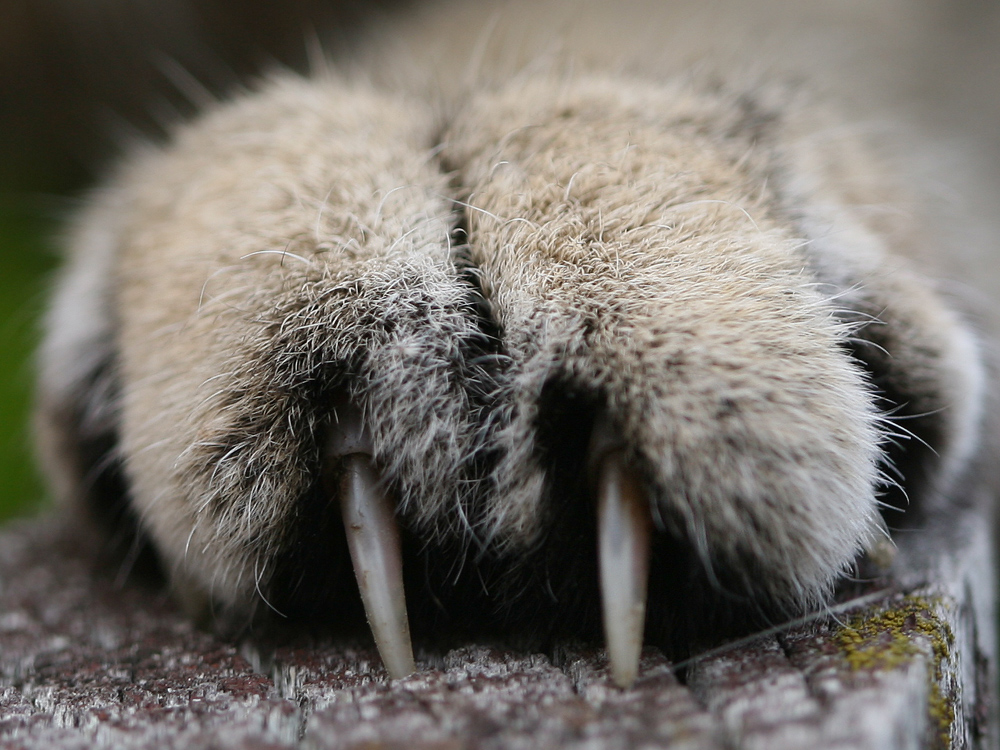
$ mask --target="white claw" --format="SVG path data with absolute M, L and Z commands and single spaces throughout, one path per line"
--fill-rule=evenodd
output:
M 604 628 L 610 667 L 614 682 L 621 687 L 628 687 L 636 680 L 643 641 L 650 550 L 651 522 L 649 506 L 642 486 L 635 473 L 627 467 L 622 450 L 617 448 L 609 451 L 599 459 L 597 485 L 598 509 L 598 552 Z
M 367 455 L 356 453 L 346 456 L 340 497 L 343 517 L 351 556 L 368 621 L 385 667 L 391 678 L 399 679 L 416 671 L 409 630 L 402 576 L 401 543 L 392 505 L 380 487 L 379 479 Z
M 391 678 L 399 679 L 416 671 L 410 636 L 403 584 L 401 544 L 393 506 L 386 494 L 377 471 L 371 462 L 369 440 L 355 411 L 340 408 L 340 423 L 335 427 L 328 450 L 333 457 L 343 457 L 339 494 L 344 524 L 351 557 L 367 618 L 384 665 Z

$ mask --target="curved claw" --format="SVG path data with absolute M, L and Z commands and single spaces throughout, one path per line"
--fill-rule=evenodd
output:
M 330 456 L 343 457 L 343 469 L 338 493 L 351 557 L 367 618 L 384 665 L 391 678 L 399 679 L 416 671 L 410 636 L 403 585 L 401 544 L 393 506 L 385 493 L 377 471 L 371 461 L 369 439 L 361 426 L 359 416 L 351 410 L 344 409 L 328 446 Z
M 381 489 L 379 479 L 369 457 L 355 452 L 346 457 L 341 490 L 341 506 L 351 557 L 366 613 L 377 647 L 390 677 L 398 679 L 416 671 L 409 631 L 403 586 L 401 548 L 398 529 L 391 504 Z
M 598 499 L 598 551 L 604 628 L 611 671 L 614 682 L 621 687 L 628 687 L 636 680 L 643 641 L 650 550 L 651 520 L 647 498 L 638 477 L 627 467 L 622 449 L 612 449 L 602 456 L 598 465 L 597 495 Z

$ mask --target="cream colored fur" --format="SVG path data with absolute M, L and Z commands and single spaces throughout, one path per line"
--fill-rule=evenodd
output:
M 793 610 L 823 602 L 835 582 L 881 534 L 877 498 L 886 487 L 881 452 L 907 428 L 886 412 L 905 406 L 935 437 L 920 502 L 945 501 L 981 443 L 985 386 L 978 337 L 941 293 L 939 213 L 912 184 L 914 172 L 871 144 L 869 119 L 911 110 L 897 88 L 926 28 L 912 3 L 672 3 L 433 4 L 371 36 L 347 71 L 317 70 L 310 80 L 280 74 L 178 129 L 170 144 L 131 155 L 75 223 L 69 264 L 51 312 L 43 354 L 40 424 L 59 495 L 80 496 L 87 471 L 63 455 L 80 433 L 115 431 L 131 502 L 183 594 L 249 613 L 265 593 L 299 517 L 298 505 L 317 480 L 323 435 L 339 398 L 359 404 L 374 440 L 376 462 L 398 497 L 400 517 L 419 538 L 457 540 L 511 565 L 559 532 L 549 497 L 551 436 L 541 438 L 549 389 L 578 395 L 611 420 L 648 488 L 658 531 L 690 545 L 702 565 L 765 604 Z M 872 369 L 906 400 L 890 405 L 875 391 Z M 869 69 L 865 56 L 888 47 L 900 64 Z M 594 512 L 582 496 L 577 513 Z

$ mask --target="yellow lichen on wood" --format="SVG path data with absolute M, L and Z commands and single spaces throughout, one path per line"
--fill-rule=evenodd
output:
M 950 626 L 934 612 L 934 602 L 924 597 L 906 596 L 897 605 L 878 612 L 867 612 L 853 618 L 839 630 L 835 638 L 852 670 L 873 670 L 894 669 L 908 663 L 925 650 L 913 639 L 918 638 L 930 645 L 931 653 L 928 665 L 929 699 L 929 717 L 939 731 L 938 740 L 941 747 L 949 747 L 951 726 L 954 720 L 954 708 L 950 699 L 943 694 L 941 687 L 945 664 L 955 639 Z

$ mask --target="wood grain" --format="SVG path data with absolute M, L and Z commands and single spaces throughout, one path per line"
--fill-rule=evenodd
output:
M 162 593 L 135 585 L 121 586 L 98 563 L 90 547 L 52 517 L 23 522 L 0 529 L 0 748 L 549 748 L 870 748 L 987 748 L 996 746 L 994 618 L 991 527 L 980 512 L 966 511 L 900 541 L 895 577 L 860 585 L 861 605 L 840 605 L 829 614 L 702 656 L 676 670 L 655 648 L 644 651 L 640 680 L 626 692 L 611 685 L 600 649 L 566 643 L 549 654 L 524 654 L 471 644 L 445 653 L 419 653 L 420 673 L 389 685 L 372 647 L 312 642 L 302 638 L 276 647 L 228 642 L 196 629 Z

